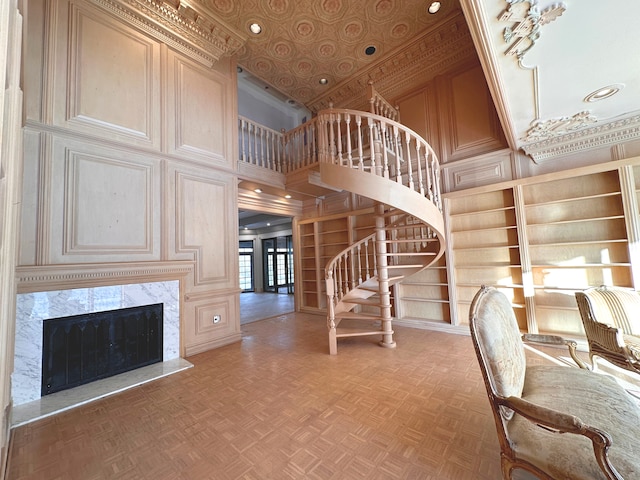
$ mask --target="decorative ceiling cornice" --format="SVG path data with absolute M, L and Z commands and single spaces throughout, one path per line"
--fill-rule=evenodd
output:
M 524 142 L 528 143 L 541 141 L 549 139 L 553 137 L 564 135 L 595 123 L 597 122 L 597 118 L 588 111 L 584 111 L 576 114 L 571 117 L 564 117 L 535 122 L 535 123 L 527 132 Z
M 553 157 L 571 154 L 581 151 L 640 139 L 640 113 L 629 117 L 606 123 L 599 123 L 595 126 L 574 131 L 522 146 L 523 150 L 537 163 Z
M 521 61 L 524 55 L 533 47 L 540 36 L 541 27 L 552 22 L 562 15 L 567 7 L 562 3 L 555 3 L 541 11 L 540 11 L 536 0 L 506 0 L 509 5 L 499 18 L 500 21 L 516 23 L 514 25 L 505 27 L 503 35 L 505 42 L 511 46 L 505 51 L 505 55 L 514 55 Z M 521 6 L 526 3 L 530 5 L 527 10 Z M 515 5 L 521 5 L 516 8 Z
M 391 52 L 378 62 L 362 70 L 357 74 L 335 86 L 322 95 L 307 103 L 307 107 L 315 112 L 329 107 L 330 103 L 341 108 L 357 108 L 367 104 L 365 93 L 368 82 L 372 80 L 376 88 L 384 97 L 392 99 L 407 91 L 407 87 L 423 84 L 463 63 L 477 60 L 477 54 L 464 18 L 462 12 L 458 11 L 435 29 L 428 30 L 408 44 Z
M 242 48 L 246 41 L 246 37 L 202 9 L 196 10 L 188 4 L 180 0 L 88 0 L 92 3 L 110 12 L 126 23 L 150 34 L 166 43 L 173 48 L 210 67 L 225 55 L 232 55 Z

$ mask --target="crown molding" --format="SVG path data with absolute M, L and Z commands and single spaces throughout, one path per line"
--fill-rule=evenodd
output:
M 180 0 L 87 0 L 91 3 L 109 12 L 125 23 L 149 34 L 162 41 L 171 47 L 193 59 L 209 67 L 213 66 L 218 60 L 224 56 L 232 55 L 242 48 L 246 41 L 246 37 L 202 9 L 196 10 L 188 4 Z
M 557 157 L 604 146 L 623 143 L 632 140 L 640 139 L 640 113 L 629 117 L 606 123 L 599 123 L 594 126 L 570 132 L 540 141 L 527 144 L 521 147 L 524 152 L 532 158 L 535 163 L 540 163 L 553 157 Z

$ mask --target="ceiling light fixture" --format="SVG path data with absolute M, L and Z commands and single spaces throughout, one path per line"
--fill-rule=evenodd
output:
M 325 85 L 328 84 L 328 79 L 326 78 L 321 78 L 319 81 L 319 82 L 321 85 Z
M 614 95 L 624 88 L 624 84 L 613 84 L 608 86 L 601 88 L 591 93 L 584 98 L 584 102 L 593 102 L 605 99 L 610 97 Z
M 283 197 L 286 199 L 290 199 L 293 197 L 289 194 L 287 194 Z
M 262 190 L 260 188 L 256 188 L 255 190 L 254 188 L 254 192 L 260 194 L 258 193 L 262 193 Z
M 376 47 L 372 45 L 365 48 L 365 54 L 368 56 L 374 55 L 376 51 Z
M 252 33 L 257 35 L 261 33 L 262 32 L 262 28 L 260 24 L 256 23 L 252 23 L 251 25 L 250 23 L 249 29 Z
M 441 3 L 439 1 L 435 1 L 431 3 L 428 8 L 428 12 L 431 14 L 434 14 L 438 12 L 439 11 L 441 7 Z

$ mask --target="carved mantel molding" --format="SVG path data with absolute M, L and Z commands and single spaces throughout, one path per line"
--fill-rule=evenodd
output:
M 18 293 L 23 293 L 80 288 L 174 280 L 180 279 L 191 273 L 194 269 L 194 261 L 164 261 L 162 262 L 138 262 L 122 263 L 27 266 L 17 267 L 16 272 Z
M 522 148 L 537 164 L 552 157 L 570 154 L 589 149 L 622 143 L 634 140 L 640 139 L 640 113 L 629 117 L 606 123 L 598 123 L 594 126 L 568 132 L 539 141 L 523 145 Z
M 247 40 L 245 36 L 212 15 L 200 9 L 196 10 L 191 6 L 181 0 L 87 0 L 121 19 L 120 20 L 157 38 L 178 51 L 210 67 L 216 63 L 221 57 L 232 55 L 242 48 Z

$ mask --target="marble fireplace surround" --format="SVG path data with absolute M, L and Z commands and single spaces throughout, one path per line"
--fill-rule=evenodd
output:
M 180 311 L 184 277 L 192 271 L 194 262 L 159 262 L 151 264 L 112 264 L 35 267 L 19 267 L 18 272 L 18 291 L 16 307 L 16 341 L 12 379 L 13 421 L 14 426 L 57 412 L 190 367 L 190 363 L 180 357 Z M 163 302 L 163 362 L 50 395 L 41 398 L 42 344 L 43 320 L 73 315 L 144 305 Z

